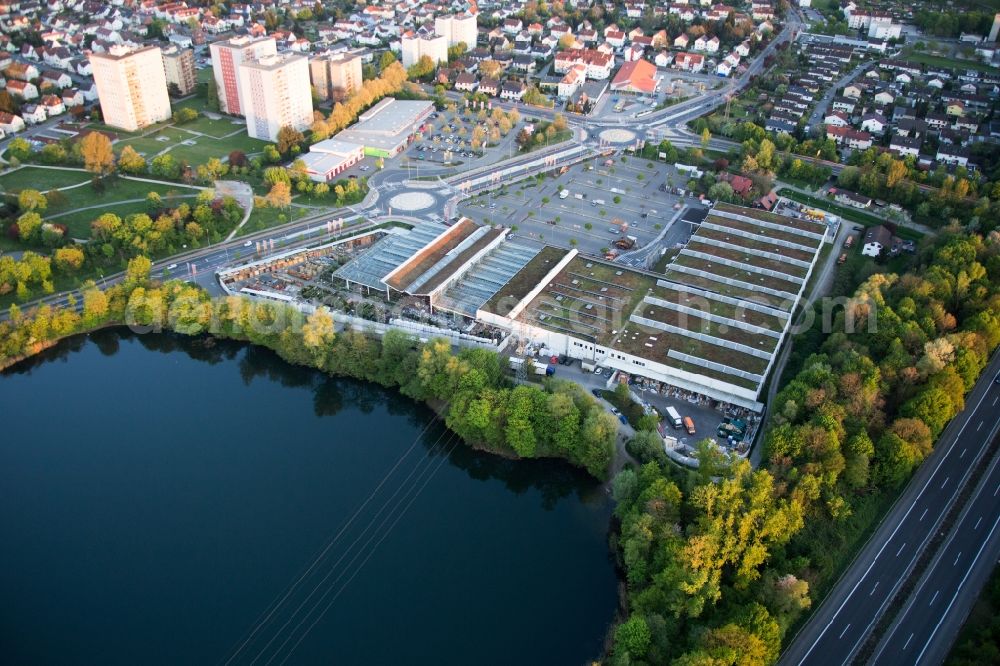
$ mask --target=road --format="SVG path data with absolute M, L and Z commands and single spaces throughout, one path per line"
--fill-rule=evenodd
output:
M 938 530 L 940 521 L 961 491 L 976 460 L 1000 426 L 1000 385 L 993 382 L 1000 369 L 1000 356 L 996 354 L 967 398 L 966 409 L 953 420 L 941 435 L 933 452 L 923 464 L 881 524 L 803 629 L 797 634 L 780 659 L 779 664 L 837 665 L 851 663 L 870 632 L 912 570 L 925 546 Z M 1000 503 L 994 501 L 988 508 L 986 524 L 991 525 L 1000 513 Z M 945 599 L 950 599 L 954 593 L 946 579 L 939 583 Z M 941 607 L 924 613 L 939 616 L 945 610 L 943 602 Z M 900 661 L 886 659 L 883 663 L 913 663 L 912 659 Z M 961 547 L 971 554 L 964 537 Z
M 944 661 L 963 623 L 1000 557 L 1000 512 L 997 507 L 1000 490 L 1000 452 L 994 457 L 960 518 L 898 617 L 877 648 L 870 663 L 911 664 L 938 664 Z
M 807 128 L 819 127 L 825 117 L 827 109 L 838 92 L 850 83 L 873 65 L 874 61 L 859 64 L 854 70 L 844 75 L 839 81 L 829 87 L 822 98 L 818 101 L 807 123 Z

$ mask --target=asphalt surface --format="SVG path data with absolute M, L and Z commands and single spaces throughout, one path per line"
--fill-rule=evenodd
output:
M 959 520 L 894 623 L 875 651 L 870 664 L 938 664 L 944 661 L 964 621 L 997 562 L 1000 551 L 1000 514 L 997 510 L 1000 490 L 1000 454 L 996 454 Z
M 1000 385 L 993 382 L 1000 369 L 1000 356 L 995 356 L 966 400 L 966 409 L 953 420 L 941 435 L 933 452 L 923 464 L 876 531 L 834 588 L 782 655 L 779 664 L 811 664 L 826 666 L 851 663 L 863 643 L 919 558 L 924 548 L 939 528 L 939 523 L 963 488 L 976 461 L 1000 426 Z M 921 617 L 941 619 L 959 581 L 943 576 L 934 587 L 942 604 L 937 607 L 924 606 L 912 611 L 913 622 L 919 623 Z M 975 551 L 970 542 L 983 538 L 973 530 L 963 533 L 958 549 L 966 551 L 966 567 L 972 563 Z M 993 525 L 1000 514 L 1000 503 L 992 496 L 982 508 L 985 525 Z M 901 632 L 918 634 L 918 644 L 934 637 L 907 619 Z M 879 662 L 889 664 L 916 663 L 917 651 L 902 656 L 902 661 L 889 657 Z

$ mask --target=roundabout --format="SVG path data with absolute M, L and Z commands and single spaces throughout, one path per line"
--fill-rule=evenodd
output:
M 408 191 L 393 196 L 389 201 L 389 205 L 394 209 L 401 211 L 420 211 L 431 207 L 435 205 L 436 201 L 434 197 L 428 193 L 416 191 Z

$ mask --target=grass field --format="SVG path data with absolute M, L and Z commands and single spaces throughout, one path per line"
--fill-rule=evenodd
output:
M 130 202 L 126 203 L 111 201 L 100 208 L 69 212 L 50 219 L 54 222 L 67 225 L 71 236 L 75 238 L 90 238 L 90 223 L 104 213 L 113 213 L 122 218 L 135 213 L 144 213 L 148 212 L 146 201 Z M 192 204 L 196 195 L 192 189 L 190 196 L 173 189 L 174 193 L 180 193 L 181 197 L 174 197 L 166 194 L 167 188 L 163 188 L 164 202 L 169 205 L 178 205 L 185 202 Z M 148 185 L 155 190 L 156 186 Z
M 270 208 L 255 208 L 246 223 L 236 235 L 241 236 L 284 224 L 302 218 L 309 212 L 305 209 L 292 206 L 285 210 Z
M 993 74 L 1000 74 L 1000 69 L 978 61 L 953 58 L 932 55 L 920 52 L 911 52 L 905 57 L 910 61 L 917 62 L 932 66 L 952 68 L 960 70 L 968 70 L 970 69 Z
M 0 175 L 0 190 L 7 193 L 13 193 L 25 189 L 36 189 L 43 192 L 64 187 L 90 182 L 91 176 L 88 172 L 80 170 L 58 169 L 49 169 L 30 166 L 25 166 L 19 169 Z
M 117 153 L 126 145 L 130 145 L 149 161 L 158 154 L 167 151 L 177 159 L 193 165 L 203 164 L 213 157 L 224 158 L 231 150 L 241 150 L 249 154 L 261 152 L 267 143 L 247 136 L 244 128 L 232 124 L 227 120 L 212 120 L 204 117 L 190 123 L 177 127 L 166 128 L 140 138 L 133 138 L 118 142 L 115 146 Z M 197 136 L 190 131 L 204 131 L 212 136 Z M 234 133 L 226 138 L 219 138 Z

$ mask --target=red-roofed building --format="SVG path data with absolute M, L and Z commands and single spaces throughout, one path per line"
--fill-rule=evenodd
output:
M 656 66 L 644 59 L 624 63 L 610 85 L 612 91 L 623 91 L 647 94 L 654 93 L 658 84 L 656 76 Z
M 704 56 L 700 54 L 685 53 L 678 53 L 674 61 L 675 68 L 685 71 L 700 72 L 704 66 Z

